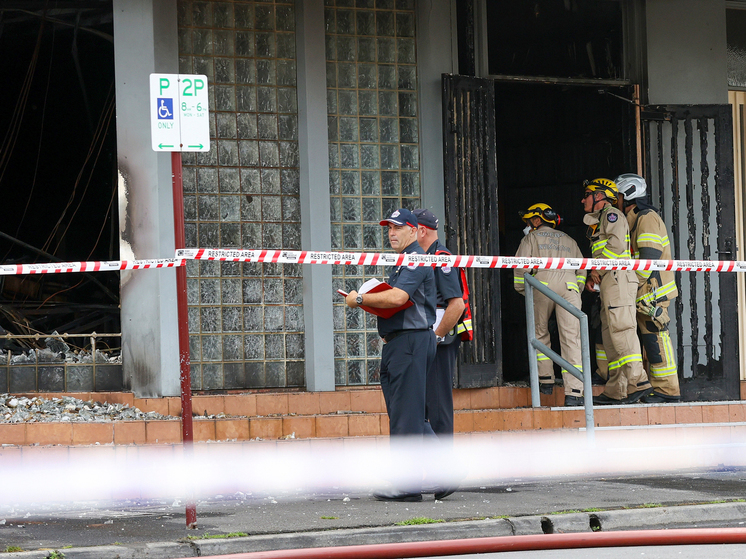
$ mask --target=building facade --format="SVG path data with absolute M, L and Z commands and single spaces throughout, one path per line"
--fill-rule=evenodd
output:
M 324 0 L 270 1 L 114 0 L 114 21 L 121 258 L 167 258 L 174 252 L 170 157 L 149 149 L 148 74 L 153 73 L 204 73 L 210 82 L 211 148 L 208 154 L 182 154 L 187 247 L 383 252 L 388 243 L 378 221 L 397 207 L 429 207 L 443 219 L 445 239 L 453 250 L 469 250 L 471 240 L 486 232 L 485 248 L 509 255 L 515 250 L 521 225 L 515 211 L 542 198 L 567 217 L 568 231 L 581 240 L 580 181 L 635 170 L 645 174 L 677 238 L 678 259 L 734 258 L 745 242 L 719 220 L 736 223 L 732 160 L 727 164 L 733 129 L 718 116 L 728 104 L 730 62 L 726 17 L 741 3 L 707 0 L 538 1 L 527 11 L 514 3 L 485 0 Z M 370 315 L 344 306 L 335 289 L 351 289 L 384 271 L 374 267 L 189 262 L 187 269 L 192 387 L 196 390 L 283 389 L 327 390 L 377 384 L 381 343 Z M 179 389 L 175 278 L 172 270 L 122 272 L 122 340 L 125 384 L 142 396 L 176 395 Z M 721 299 L 737 288 L 719 278 L 684 276 L 677 315 L 680 374 L 691 398 L 731 398 L 739 380 L 738 335 Z M 459 386 L 487 386 L 520 379 L 522 371 L 520 316 L 525 312 L 500 281 L 500 271 L 470 271 L 475 290 L 475 319 L 495 332 L 463 350 Z M 462 173 L 449 180 L 448 136 L 460 150 L 488 132 L 496 139 L 487 151 L 456 152 Z M 456 105 L 473 117 L 478 97 L 485 106 L 484 130 L 454 117 Z M 463 75 L 460 106 L 447 76 Z M 495 173 L 479 175 L 486 158 Z M 480 308 L 480 298 L 490 296 L 490 311 Z M 702 110 L 676 112 L 689 104 Z

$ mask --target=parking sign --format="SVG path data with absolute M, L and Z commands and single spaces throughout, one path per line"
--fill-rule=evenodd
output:
M 152 149 L 156 151 L 210 151 L 208 96 L 208 81 L 205 75 L 172 74 L 150 74 L 150 100 Z

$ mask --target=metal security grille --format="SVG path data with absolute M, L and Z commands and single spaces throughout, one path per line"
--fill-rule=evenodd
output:
M 420 205 L 420 170 L 414 0 L 326 0 L 325 19 L 326 32 L 327 92 L 332 249 L 379 252 L 389 247 L 384 228 L 379 225 L 380 220 L 400 207 L 414 209 Z M 339 385 L 365 385 L 379 382 L 381 341 L 377 333 L 375 317 L 358 309 L 348 309 L 337 295 L 334 301 L 334 319 L 335 383 Z M 347 291 L 358 288 L 369 277 L 384 277 L 384 270 L 379 267 L 335 266 L 333 270 L 333 286 Z
M 735 258 L 735 226 L 732 124 L 731 106 L 727 105 L 647 106 L 642 114 L 644 128 L 646 177 L 652 188 L 653 203 L 660 208 L 662 217 L 671 230 L 672 253 L 675 259 L 729 260 Z M 672 322 L 672 338 L 676 339 L 678 364 L 683 398 L 691 400 L 739 399 L 740 395 L 739 385 L 736 275 L 725 273 L 676 273 L 676 279 L 680 292 L 675 302 L 675 318 Z
M 221 2 L 178 1 L 180 72 L 207 74 L 210 88 L 211 132 L 211 152 L 202 154 L 183 153 L 183 168 L 186 246 L 208 248 L 300 248 L 299 166 L 295 47 L 295 10 L 293 1 Z M 302 293 L 302 273 L 299 265 L 190 262 L 187 269 L 192 384 L 194 389 L 296 387 L 305 386 Z
M 444 75 L 442 80 L 443 90 L 443 116 L 447 246 L 459 254 L 488 255 L 499 255 L 499 227 L 498 229 L 494 81 L 455 75 Z M 459 365 L 458 387 L 494 386 L 502 381 L 500 275 L 496 271 L 471 268 L 467 271 L 475 336 L 475 340 L 462 346 Z

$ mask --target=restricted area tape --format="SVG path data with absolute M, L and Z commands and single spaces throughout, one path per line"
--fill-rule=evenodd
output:
M 571 258 L 527 258 L 492 256 L 377 253 L 331 252 L 274 250 L 184 249 L 176 250 L 176 257 L 194 260 L 211 260 L 241 262 L 283 263 L 292 264 L 325 264 L 391 266 L 416 266 L 521 269 L 542 269 L 561 270 L 574 269 L 672 271 L 746 272 L 746 261 L 655 260 Z
M 574 258 L 526 258 L 494 256 L 405 254 L 271 250 L 195 249 L 178 249 L 174 259 L 161 259 L 122 261 L 99 261 L 0 265 L 0 276 L 114 271 L 179 267 L 185 265 L 185 260 L 201 260 L 295 264 L 321 264 L 391 266 L 420 266 L 509 269 L 591 270 L 631 270 L 701 272 L 746 272 L 746 261 L 666 260 L 645 260 Z
M 172 259 L 160 259 L 125 261 L 100 261 L 78 262 L 48 263 L 5 265 L 0 265 L 0 276 L 7 275 L 23 275 L 69 273 L 84 272 L 97 272 L 162 268 L 171 268 L 185 265 L 184 258 L 176 258 Z

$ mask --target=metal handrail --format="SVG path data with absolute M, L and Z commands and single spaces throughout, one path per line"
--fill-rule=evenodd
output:
M 595 438 L 595 425 L 593 411 L 593 401 L 590 360 L 589 332 L 587 315 L 579 309 L 561 297 L 527 272 L 524 277 L 526 309 L 527 334 L 529 354 L 529 364 L 532 407 L 540 407 L 539 383 L 538 372 L 537 349 L 547 356 L 584 383 L 584 401 L 586 425 L 586 430 L 589 441 L 593 442 Z M 537 339 L 535 335 L 534 306 L 534 287 L 577 318 L 580 322 L 581 354 L 583 371 L 579 371 L 576 367 Z

